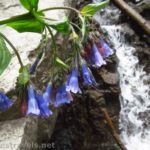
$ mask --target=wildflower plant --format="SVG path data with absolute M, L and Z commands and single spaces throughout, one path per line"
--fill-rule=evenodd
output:
M 73 100 L 73 94 L 82 94 L 81 82 L 79 82 L 81 76 L 84 86 L 92 86 L 96 85 L 96 81 L 90 70 L 90 65 L 94 67 L 98 68 L 106 64 L 106 57 L 113 54 L 113 51 L 108 45 L 102 38 L 98 36 L 94 36 L 94 38 L 91 38 L 89 26 L 88 27 L 89 20 L 95 13 L 106 6 L 110 2 L 107 0 L 100 3 L 89 4 L 85 6 L 80 10 L 70 7 L 66 6 L 62 7 L 50 7 L 45 9 L 39 10 L 38 5 L 39 0 L 19 0 L 22 5 L 28 12 L 24 14 L 20 15 L 4 20 L 0 20 L 0 25 L 5 25 L 10 27 L 21 33 L 24 32 L 33 32 L 38 33 L 42 35 L 42 39 L 39 47 L 40 51 L 38 52 L 37 57 L 32 65 L 29 68 L 29 65 L 24 65 L 19 54 L 17 50 L 9 40 L 0 31 L 0 76 L 8 66 L 11 60 L 12 55 L 7 47 L 6 43 L 13 49 L 18 59 L 20 66 L 18 81 L 18 98 L 21 108 L 23 116 L 30 115 L 36 115 L 41 117 L 46 118 L 52 115 L 52 112 L 48 106 L 52 105 L 56 108 L 65 104 L 70 104 Z M 49 36 L 51 36 L 51 42 L 52 44 L 50 54 L 51 52 L 51 57 L 49 62 L 51 63 L 51 70 L 49 76 L 49 80 L 45 86 L 45 90 L 43 91 L 38 89 L 38 91 L 31 81 L 31 76 L 34 75 L 36 76 L 36 72 L 40 61 L 42 61 L 42 56 L 45 55 L 45 50 L 47 45 L 49 41 Z M 61 58 L 58 50 L 58 46 L 56 42 L 55 36 L 53 34 L 52 30 L 55 30 L 60 33 L 64 34 L 68 36 L 72 47 L 69 49 L 70 54 L 64 52 L 65 57 L 66 59 Z M 45 18 L 45 12 L 55 10 L 57 9 L 66 9 L 71 11 L 75 13 L 79 20 L 77 24 L 71 22 L 68 16 L 66 16 L 61 20 L 56 20 L 49 18 Z M 0 92 L 0 111 L 7 109 L 11 107 L 13 103 L 11 101 L 4 93 Z M 58 76 L 60 72 L 64 72 L 68 73 L 68 77 L 62 78 L 59 83 L 57 76 Z

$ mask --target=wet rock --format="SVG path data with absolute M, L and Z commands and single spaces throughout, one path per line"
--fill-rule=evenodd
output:
M 102 70 L 100 74 L 103 79 L 105 83 L 112 85 L 114 85 L 118 84 L 119 80 L 118 74 L 109 72 L 106 70 Z
M 109 132 L 107 124 L 104 118 L 104 116 L 100 109 L 102 107 L 107 107 L 108 110 L 112 118 L 112 120 L 116 122 L 115 125 L 117 124 L 117 120 L 116 113 L 117 115 L 119 111 L 120 110 L 115 108 L 119 108 L 119 102 L 117 105 L 113 105 L 118 101 L 117 97 L 113 99 L 112 93 L 110 93 L 110 95 L 111 99 L 109 99 L 104 92 L 102 93 L 92 89 L 89 89 L 84 96 L 75 98 L 73 104 L 66 106 L 62 107 L 58 117 L 54 133 L 53 134 L 51 140 L 52 141 L 59 144 L 56 144 L 56 150 L 58 149 L 65 150 L 65 145 L 71 146 L 70 149 L 77 150 L 89 150 L 93 149 L 97 150 L 101 149 L 103 150 L 110 149 L 114 150 L 116 147 L 114 140 L 110 132 Z M 110 100 L 106 101 L 107 97 L 108 99 Z M 62 134 L 65 134 L 65 136 L 62 136 Z M 68 141 L 68 143 L 65 143 L 65 141 Z M 68 132 L 67 134 L 64 133 Z M 60 142 L 61 144 L 58 143 Z

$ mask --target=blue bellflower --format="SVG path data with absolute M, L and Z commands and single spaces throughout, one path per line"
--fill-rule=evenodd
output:
M 105 58 L 113 54 L 113 52 L 114 54 L 113 49 L 111 49 L 107 43 L 102 39 L 100 39 L 101 44 L 104 50 L 103 55 L 104 59 Z
M 47 104 L 43 98 L 43 94 L 39 92 L 36 94 L 36 97 L 37 101 L 40 111 L 40 116 L 44 118 L 47 118 L 53 114 L 51 110 L 48 108 Z
M 53 84 L 49 83 L 48 84 L 45 91 L 43 95 L 43 99 L 44 99 L 47 105 L 48 106 L 50 102 L 52 91 L 52 85 Z
M 13 103 L 4 93 L 0 92 L 0 111 L 3 111 L 11 107 Z
M 81 92 L 78 81 L 78 70 L 76 66 L 72 71 L 68 79 L 66 87 L 66 91 L 67 91 L 70 92 L 68 91 L 75 93 L 79 93 L 77 92 L 81 93 Z
M 96 44 L 93 44 L 92 49 L 92 53 L 91 60 L 94 66 L 95 64 L 97 68 L 98 67 L 102 67 L 101 66 L 106 64 L 106 63 L 103 59 L 103 58 L 99 52 L 97 47 Z
M 55 101 L 54 105 L 56 106 L 54 107 L 58 107 L 64 104 L 69 104 L 72 100 L 71 98 L 70 100 L 70 95 L 68 95 L 68 92 L 66 90 L 66 85 L 61 85 L 63 86 L 60 86 L 57 90 Z
M 81 68 L 82 66 L 82 73 L 84 81 L 84 84 L 87 85 L 91 85 L 96 84 L 96 82 L 90 70 L 86 65 L 87 64 L 82 64 Z
M 28 104 L 27 115 L 40 115 L 40 109 L 39 109 L 37 101 L 35 96 L 35 92 L 32 86 L 30 85 L 28 88 Z

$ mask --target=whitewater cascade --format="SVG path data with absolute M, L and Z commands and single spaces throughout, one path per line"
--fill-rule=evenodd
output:
M 114 47 L 118 60 L 118 70 L 120 77 L 120 90 L 121 88 L 120 102 L 121 108 L 119 122 L 120 132 L 120 136 L 122 141 L 125 145 L 128 150 L 150 150 L 150 85 L 146 82 L 150 80 L 150 78 L 143 69 L 145 67 L 141 66 L 140 66 L 138 58 L 134 55 L 136 53 L 136 49 L 126 41 L 125 36 L 124 26 L 122 25 L 111 25 L 106 23 L 107 18 L 100 17 L 99 15 L 96 15 L 95 18 L 101 25 L 102 29 L 106 31 L 108 34 L 108 36 Z M 108 9 L 107 9 L 105 13 L 109 12 L 112 10 Z
M 139 63 L 138 59 L 134 54 L 136 50 L 136 49 L 130 45 L 129 45 L 123 40 L 124 38 L 122 32 L 123 27 L 121 26 L 111 25 L 113 26 L 103 26 L 102 28 L 106 30 L 114 47 L 116 50 L 116 54 L 119 60 L 118 65 L 118 70 L 120 77 L 120 86 L 121 90 L 120 101 L 121 106 L 120 117 L 120 124 L 121 138 L 125 144 L 128 150 L 150 150 L 150 95 L 149 97 L 150 90 L 150 86 L 146 83 L 150 78 L 143 70 L 143 67 L 139 65 Z

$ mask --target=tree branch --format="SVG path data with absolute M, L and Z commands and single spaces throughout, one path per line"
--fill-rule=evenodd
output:
M 103 112 L 105 119 L 107 122 L 110 129 L 110 131 L 112 135 L 119 147 L 123 150 L 127 150 L 121 141 L 118 134 L 117 133 L 115 128 L 110 117 L 106 108 L 101 108 L 102 113 Z
M 112 2 L 113 2 L 122 10 L 126 13 L 139 24 L 144 31 L 149 35 L 150 35 L 150 22 L 149 24 L 147 20 L 146 20 L 137 12 L 125 2 L 122 0 L 112 0 Z

